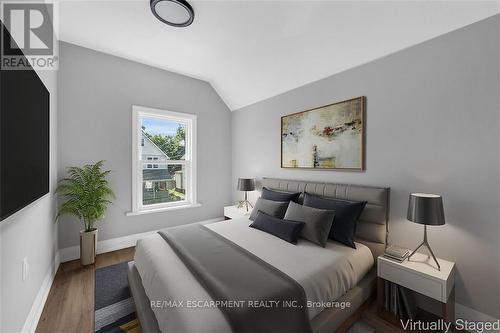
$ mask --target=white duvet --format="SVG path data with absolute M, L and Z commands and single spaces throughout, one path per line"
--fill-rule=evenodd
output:
M 297 281 L 304 288 L 308 303 L 314 305 L 308 308 L 309 318 L 313 318 L 323 310 L 325 302 L 334 301 L 356 285 L 373 266 L 373 258 L 370 249 L 362 244 L 356 243 L 357 250 L 329 240 L 325 248 L 301 239 L 296 246 L 267 233 L 248 227 L 251 221 L 245 218 L 212 223 L 206 226 L 264 260 Z M 160 235 L 155 234 L 138 241 L 135 254 L 135 264 L 141 277 L 145 291 L 152 304 L 152 308 L 162 332 L 218 332 L 232 332 L 221 311 L 216 307 L 197 307 L 210 303 L 198 301 L 211 301 L 212 299 Z

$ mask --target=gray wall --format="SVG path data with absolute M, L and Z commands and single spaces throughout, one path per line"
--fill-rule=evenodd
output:
M 57 71 L 39 71 L 38 74 L 49 91 L 51 107 L 50 116 L 51 120 L 50 127 L 50 193 L 11 216 L 0 223 L 0 332 L 20 332 L 46 275 L 55 271 L 54 263 L 57 249 L 57 228 L 54 222 L 55 210 L 54 190 L 57 178 Z M 27 281 L 22 281 L 22 260 L 26 257 L 29 264 L 29 275 Z
M 106 218 L 98 224 L 100 240 L 108 239 L 211 218 L 223 216 L 223 206 L 230 202 L 231 144 L 231 112 L 208 83 L 71 44 L 60 42 L 59 97 L 60 115 L 58 119 L 59 139 L 59 177 L 64 176 L 66 167 L 106 159 L 105 167 L 113 170 L 110 177 L 111 185 L 117 196 L 114 204 L 110 206 Z M 198 176 L 198 201 L 202 203 L 203 207 L 135 216 L 125 216 L 131 209 L 131 129 L 133 104 L 179 112 L 198 114 L 198 142 L 197 150 Z M 78 245 L 78 234 L 82 226 L 74 218 L 64 218 L 59 225 L 60 248 Z
M 430 228 L 430 242 L 439 257 L 455 261 L 457 265 L 456 286 L 457 302 L 492 316 L 500 317 L 499 264 L 500 243 L 499 208 L 499 104 L 500 15 L 494 17 L 369 63 L 307 85 L 236 111 L 232 117 L 233 149 L 233 187 L 237 177 L 273 177 L 346 183 L 384 185 L 392 188 L 390 231 L 390 241 L 409 247 L 415 247 L 423 236 L 423 227 L 404 220 L 409 192 L 420 191 L 441 193 L 444 197 L 447 226 Z M 367 123 L 366 172 L 312 171 L 280 169 L 280 116 L 362 95 L 367 96 Z M 242 195 L 233 190 L 233 200 Z

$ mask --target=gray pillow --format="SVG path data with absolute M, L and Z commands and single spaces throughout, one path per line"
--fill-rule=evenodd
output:
M 291 201 L 298 202 L 299 197 L 301 193 L 302 192 L 288 193 L 290 192 L 274 191 L 269 189 L 263 186 L 261 196 L 264 199 L 268 200 L 284 202 L 287 201 Z
M 328 236 L 336 213 L 332 210 L 326 210 L 303 206 L 291 201 L 285 214 L 284 219 L 294 221 L 305 222 L 305 225 L 301 232 L 301 237 L 321 246 L 325 247 L 327 242 Z
M 288 205 L 288 201 L 286 202 L 273 201 L 259 198 L 256 203 L 253 209 L 249 218 L 254 221 L 258 211 L 261 211 L 266 214 L 277 218 L 282 219 L 287 209 Z

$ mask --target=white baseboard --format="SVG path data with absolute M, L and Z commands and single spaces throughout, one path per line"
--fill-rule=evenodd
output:
M 33 303 L 29 313 L 26 319 L 21 332 L 24 333 L 34 333 L 36 329 L 49 293 L 57 271 L 60 263 L 59 251 L 55 256 L 53 265 L 48 270 L 37 295 Z
M 114 251 L 125 248 L 135 246 L 137 241 L 138 240 L 152 234 L 157 232 L 159 230 L 154 230 L 152 231 L 135 234 L 106 240 L 98 241 L 97 246 L 97 254 L 99 254 Z M 74 246 L 70 247 L 59 249 L 59 254 L 61 262 L 65 262 L 77 259 L 80 257 L 80 253 L 79 246 Z M 196 222 L 199 223 L 206 224 L 221 221 L 225 218 L 221 217 L 213 219 Z
M 461 319 L 470 322 L 490 322 L 492 323 L 498 321 L 500 320 L 498 319 L 470 308 L 459 303 L 455 303 L 455 320 Z M 468 331 L 471 333 L 488 333 L 499 332 L 496 330 L 487 330 L 485 329 L 480 331 L 472 329 L 469 327 Z

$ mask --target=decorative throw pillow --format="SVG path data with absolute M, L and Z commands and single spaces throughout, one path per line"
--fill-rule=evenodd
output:
M 321 246 L 325 248 L 335 215 L 335 211 L 314 208 L 305 206 L 292 202 L 290 202 L 284 217 L 285 220 L 288 220 L 304 222 L 305 224 L 301 232 L 301 237 Z
M 331 229 L 329 234 L 329 238 L 356 249 L 354 241 L 357 221 L 367 203 L 366 201 L 359 202 L 333 199 L 328 199 L 306 193 L 304 194 L 304 205 L 315 208 L 331 210 L 335 211 L 335 215 Z
M 301 193 L 301 192 L 292 193 L 288 192 L 284 192 L 271 190 L 265 187 L 264 186 L 262 190 L 261 197 L 264 199 L 283 202 L 286 201 L 291 201 L 298 202 L 298 199 Z
M 258 211 L 261 211 L 269 215 L 277 218 L 282 219 L 285 213 L 288 206 L 289 202 L 283 202 L 267 200 L 262 198 L 259 198 L 256 203 L 250 215 L 250 220 L 254 220 L 256 216 Z
M 262 211 L 258 211 L 253 222 L 249 227 L 255 228 L 275 236 L 293 244 L 296 244 L 304 224 L 303 222 L 291 221 L 279 219 L 264 213 Z

